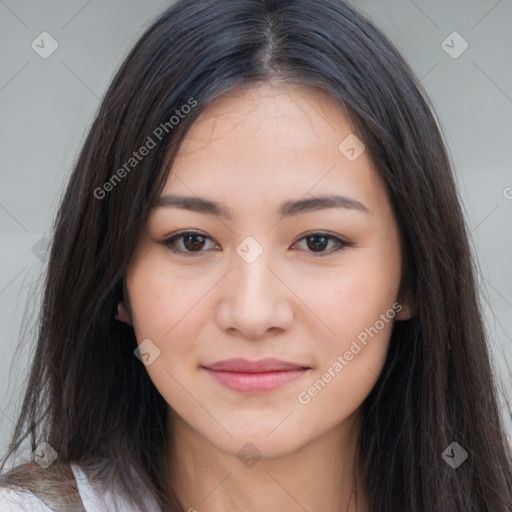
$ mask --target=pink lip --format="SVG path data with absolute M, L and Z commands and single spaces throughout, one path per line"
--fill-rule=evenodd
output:
M 221 361 L 202 367 L 220 383 L 229 388 L 240 392 L 251 393 L 255 393 L 269 391 L 273 390 L 303 375 L 310 368 L 293 363 L 268 358 L 257 361 L 251 361 L 243 359 L 231 359 Z

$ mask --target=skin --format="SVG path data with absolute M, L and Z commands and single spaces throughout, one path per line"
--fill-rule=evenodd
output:
M 126 276 L 126 302 L 120 305 L 120 319 L 132 325 L 139 343 L 149 338 L 161 353 L 146 369 L 154 384 L 169 405 L 175 484 L 185 510 L 226 512 L 241 511 L 309 511 L 324 512 L 365 510 L 363 493 L 359 487 L 359 509 L 354 504 L 354 458 L 360 422 L 360 406 L 371 391 L 383 367 L 394 320 L 409 319 L 410 307 L 399 299 L 402 258 L 399 232 L 386 190 L 366 151 L 351 162 L 337 147 L 353 131 L 340 106 L 319 89 L 304 86 L 296 87 L 277 84 L 258 84 L 235 92 L 211 103 L 191 128 L 169 175 L 162 193 L 204 197 L 221 203 L 231 210 L 232 218 L 173 207 L 155 207 Z M 269 356 L 311 367 L 301 377 L 268 393 L 242 394 L 224 387 L 200 366 L 234 357 L 258 360 Z M 371 326 L 398 301 L 402 309 L 306 404 L 299 402 L 298 395 L 311 387 L 345 353 L 359 334 Z M 362 203 L 369 212 L 339 207 L 320 209 L 282 218 L 278 211 L 280 203 L 331 193 L 343 194 Z M 192 244 L 182 238 L 173 245 L 183 253 L 174 253 L 161 242 L 181 230 L 199 230 L 206 238 Z M 254 238 L 264 251 L 250 264 L 235 250 L 248 235 Z M 335 235 L 350 244 L 335 253 L 336 241 L 331 239 L 318 253 L 311 233 Z M 247 442 L 255 446 L 262 458 L 249 468 L 236 455 Z

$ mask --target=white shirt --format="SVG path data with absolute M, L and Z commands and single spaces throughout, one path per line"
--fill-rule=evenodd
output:
M 120 494 L 114 495 L 109 491 L 102 493 L 97 487 L 93 486 L 79 465 L 71 463 L 71 467 L 77 483 L 77 487 L 86 512 L 141 512 L 134 505 L 128 504 Z M 0 488 L 0 512 L 53 512 L 43 501 L 28 490 L 19 490 L 4 488 Z M 160 512 L 160 509 L 152 496 L 145 496 L 145 502 L 146 506 L 143 512 Z

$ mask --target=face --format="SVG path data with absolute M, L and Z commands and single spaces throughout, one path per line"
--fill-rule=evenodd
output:
M 126 276 L 127 304 L 126 319 L 133 327 L 142 352 L 149 353 L 146 370 L 184 433 L 204 439 L 225 452 L 236 454 L 249 441 L 267 458 L 287 454 L 317 440 L 354 417 L 382 371 L 394 320 L 405 319 L 409 308 L 398 297 L 402 264 L 399 232 L 385 188 L 363 147 L 359 146 L 343 110 L 322 91 L 307 87 L 256 85 L 216 100 L 203 112 L 186 137 Z

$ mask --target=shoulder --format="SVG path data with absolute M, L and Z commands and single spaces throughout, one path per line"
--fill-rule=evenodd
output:
M 112 482 L 106 485 L 104 480 L 100 483 L 96 478 L 97 473 L 89 470 L 92 468 L 85 468 L 78 464 L 71 464 L 71 465 L 86 512 L 101 512 L 110 511 L 135 512 L 140 512 L 140 508 L 135 505 L 117 483 Z M 144 489 L 141 497 L 144 504 L 144 512 L 162 512 L 153 496 L 149 492 L 149 490 Z
M 2 487 L 0 487 L 0 512 L 53 512 L 50 508 L 47 507 L 43 501 L 28 490 Z
M 33 462 L 29 462 L 12 468 L 0 476 L 0 512 L 18 512 L 25 511 L 30 512 L 83 511 L 83 507 L 72 470 L 69 464 L 55 464 L 46 469 Z
M 97 479 L 96 471 L 91 471 L 90 467 L 71 462 L 67 464 L 53 465 L 46 469 L 42 470 L 33 464 L 29 464 L 15 468 L 4 475 L 0 475 L 0 512 L 104 512 L 108 510 L 114 510 L 126 512 L 140 511 L 117 486 L 104 485 L 104 482 Z M 146 505 L 144 509 L 148 512 L 159 512 L 160 508 L 152 495 L 148 492 L 142 499 Z

